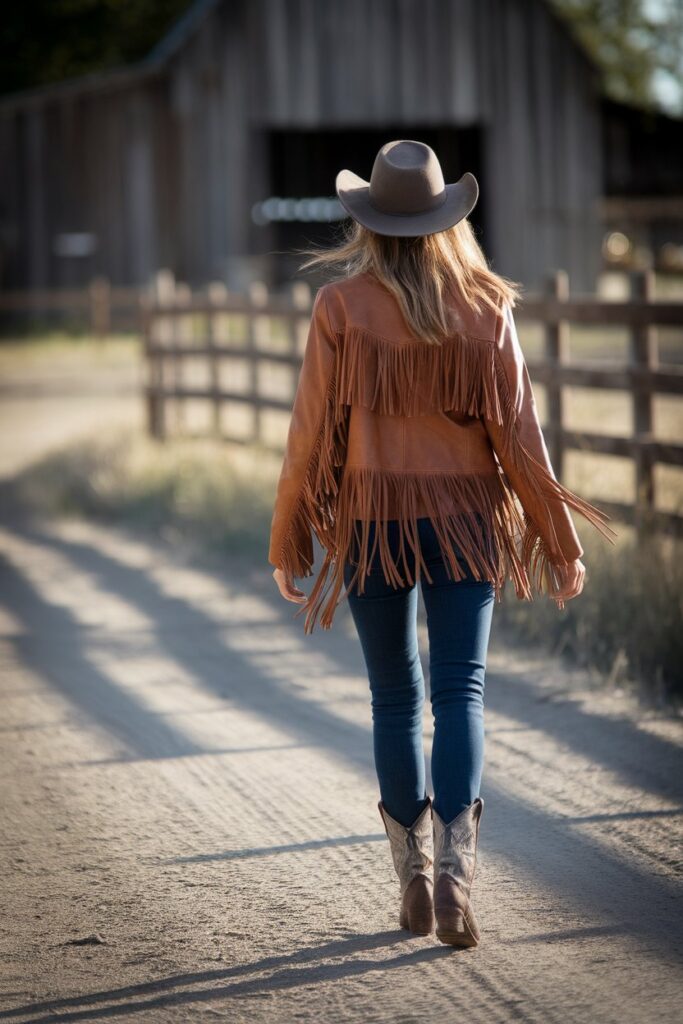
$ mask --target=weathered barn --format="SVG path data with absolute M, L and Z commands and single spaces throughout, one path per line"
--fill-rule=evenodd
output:
M 668 116 L 661 112 L 640 109 L 605 98 L 602 103 L 604 184 L 603 221 L 606 230 L 620 232 L 642 253 L 648 253 L 652 265 L 661 272 L 683 270 L 683 122 L 683 118 Z
M 551 267 L 566 267 L 575 287 L 592 290 L 600 261 L 602 166 L 599 74 L 545 0 L 199 0 L 142 64 L 9 97 L 0 102 L 0 284 L 6 288 L 77 285 L 100 273 L 121 284 L 141 283 L 159 266 L 194 284 L 220 278 L 237 287 L 255 275 L 275 283 L 295 270 L 292 248 L 326 239 L 335 228 L 334 175 L 347 166 L 368 179 L 378 147 L 391 138 L 415 138 L 434 146 L 449 181 L 471 169 L 480 181 L 480 200 L 471 218 L 494 268 L 533 287 Z

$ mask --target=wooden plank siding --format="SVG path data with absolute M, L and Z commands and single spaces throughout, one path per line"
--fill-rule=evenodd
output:
M 479 172 L 487 252 L 496 269 L 534 288 L 550 268 L 564 266 L 578 289 L 592 292 L 599 264 L 601 168 L 600 89 L 597 74 L 545 0 L 226 0 L 201 6 L 204 13 L 156 57 L 137 67 L 0 100 L 0 193 L 6 198 L 0 211 L 0 288 L 78 286 L 101 274 L 117 285 L 143 284 L 157 268 L 167 266 L 194 286 L 216 278 L 240 288 L 250 267 L 267 280 L 276 233 L 251 221 L 252 204 L 269 196 L 268 131 L 292 129 L 323 133 L 384 127 L 419 139 L 421 129 L 451 127 L 455 147 L 459 128 L 481 130 L 483 162 Z M 95 232 L 99 250 L 90 258 L 68 261 L 53 254 L 55 234 L 79 231 Z M 345 166 L 355 166 L 352 144 Z M 332 173 L 327 194 L 335 192 Z

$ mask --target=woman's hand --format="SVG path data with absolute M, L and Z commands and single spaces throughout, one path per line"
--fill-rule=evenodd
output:
M 554 565 L 554 570 L 558 579 L 558 584 L 554 593 L 549 596 L 556 601 L 560 609 L 564 607 L 564 601 L 571 599 L 579 595 L 583 589 L 586 571 L 585 567 L 580 559 L 577 559 L 565 566 Z
M 307 599 L 307 595 L 294 585 L 292 578 L 285 574 L 282 569 L 276 568 L 272 574 L 274 579 L 283 598 L 294 603 L 303 604 Z

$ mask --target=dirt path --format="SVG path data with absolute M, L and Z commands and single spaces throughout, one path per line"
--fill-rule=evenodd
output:
M 86 524 L 41 525 L 9 520 L 0 525 L 1 790 L 3 795 L 0 1021 L 265 1021 L 442 1022 L 671 1022 L 680 1019 L 682 922 L 676 878 L 681 819 L 681 726 L 598 691 L 548 661 L 509 654 L 494 633 L 488 668 L 486 803 L 476 897 L 485 940 L 477 951 L 459 952 L 397 930 L 395 879 L 376 806 L 367 685 L 348 610 L 341 609 L 333 631 L 307 637 L 275 592 L 266 568 L 233 561 L 216 567 L 178 551 Z
M 683 811 L 680 724 L 593 688 L 587 677 L 562 671 L 552 660 L 509 652 L 494 628 L 487 675 L 487 757 L 480 865 L 475 892 L 485 940 L 476 951 L 457 952 L 396 928 L 397 885 L 378 811 L 371 752 L 368 687 L 348 609 L 340 608 L 333 632 L 305 637 L 292 607 L 278 599 L 267 568 L 232 559 L 217 566 L 203 557 L 92 525 L 33 523 L 0 509 L 0 794 L 0 1021 L 265 1022 L 474 1022 L 671 1022 L 680 1019 L 682 922 L 677 872 Z M 137 365 L 113 350 L 103 354 L 4 364 L 0 412 L 0 479 L 8 479 L 53 446 L 96 430 L 141 421 Z M 426 750 L 432 736 L 425 717 Z
M 70 442 L 91 436 L 93 432 L 108 429 L 143 427 L 146 409 L 142 395 L 143 371 L 136 345 L 126 340 L 119 342 L 115 340 L 96 345 L 81 343 L 54 346 L 26 343 L 24 352 L 18 345 L 0 345 L 0 482 L 11 478 L 43 455 Z

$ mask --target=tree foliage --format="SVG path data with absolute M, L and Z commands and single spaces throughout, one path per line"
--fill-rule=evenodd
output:
M 6 10 L 0 35 L 0 93 L 4 94 L 134 62 L 144 57 L 188 6 L 188 0 L 22 0 L 22 3 L 11 3 Z
M 679 0 L 551 0 L 554 6 L 564 21 L 569 24 L 579 42 L 603 71 L 605 91 L 612 98 L 647 108 L 665 108 L 671 113 L 683 114 L 683 3 Z

